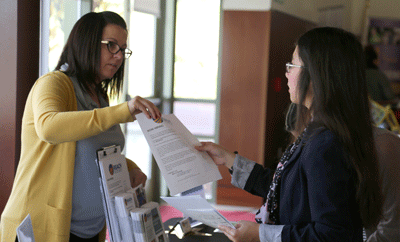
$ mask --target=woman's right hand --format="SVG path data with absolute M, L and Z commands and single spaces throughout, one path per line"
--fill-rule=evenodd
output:
M 199 151 L 206 151 L 217 165 L 224 165 L 230 168 L 233 166 L 234 161 L 235 157 L 235 153 L 229 151 L 223 147 L 214 143 L 210 142 L 201 142 L 201 146 L 195 146 L 195 148 Z
M 142 112 L 146 115 L 146 117 L 150 119 L 150 118 L 157 119 L 161 117 L 161 113 L 157 107 L 150 101 L 139 96 L 137 96 L 128 101 L 128 103 L 129 111 L 133 117 L 138 114 Z

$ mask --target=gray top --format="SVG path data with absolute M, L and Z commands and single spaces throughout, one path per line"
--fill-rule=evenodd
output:
M 86 139 L 77 141 L 76 146 L 76 153 L 73 186 L 72 205 L 71 228 L 71 233 L 82 238 L 90 238 L 95 236 L 104 228 L 105 222 L 105 217 L 100 189 L 99 174 L 98 168 L 96 162 L 96 150 L 105 147 L 113 145 L 120 145 L 122 150 L 125 144 L 123 132 L 118 124 L 104 132 Z M 76 79 L 72 77 L 71 79 L 73 82 L 77 100 L 78 111 L 91 110 L 99 107 L 92 99 L 87 92 L 83 90 Z M 109 106 L 106 100 L 99 94 L 100 105 L 103 107 Z
M 239 188 L 244 189 L 246 183 L 255 164 L 255 162 L 248 159 L 237 154 L 233 166 L 233 170 L 231 184 Z M 271 242 L 281 242 L 281 233 L 283 229 L 284 225 L 278 225 L 260 224 L 259 230 L 259 234 L 260 240 L 262 242 L 266 241 Z
M 400 241 L 400 172 L 400 138 L 394 133 L 385 129 L 374 128 L 374 137 L 377 154 L 377 158 L 379 163 L 380 174 L 382 194 L 384 198 L 383 209 L 383 217 L 380 221 L 377 227 L 371 230 L 366 230 L 366 232 L 368 237 L 367 242 L 384 241 Z

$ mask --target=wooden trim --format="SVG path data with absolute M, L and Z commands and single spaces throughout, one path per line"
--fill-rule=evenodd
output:
M 220 127 L 219 140 L 221 145 L 232 151 L 236 150 L 241 155 L 257 162 L 265 167 L 274 167 L 280 156 L 280 152 L 287 146 L 288 134 L 284 129 L 284 121 L 286 110 L 290 102 L 285 74 L 285 63 L 291 60 L 295 42 L 300 35 L 316 25 L 277 11 L 224 11 L 222 44 L 221 77 Z M 260 206 L 263 200 L 231 185 L 231 177 L 226 168 L 221 166 L 220 170 L 223 177 L 217 184 L 217 204 L 243 205 L 254 207 Z
M 221 145 L 231 150 L 236 150 L 242 155 L 263 164 L 264 160 L 264 141 L 266 108 L 267 79 L 269 39 L 270 12 L 232 11 L 224 11 L 223 32 L 222 41 L 223 41 L 221 65 L 221 91 L 220 114 L 220 128 L 219 141 Z M 217 203 L 222 204 L 229 203 L 230 198 L 236 196 L 241 199 L 234 203 L 244 202 L 248 206 L 259 206 L 262 202 L 262 198 L 253 196 L 239 189 L 234 188 L 230 184 L 230 175 L 224 171 L 224 179 L 219 181 L 217 186 Z M 223 187 L 231 187 L 232 191 L 227 193 Z

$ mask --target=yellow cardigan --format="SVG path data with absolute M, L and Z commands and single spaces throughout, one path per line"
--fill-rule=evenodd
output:
M 77 103 L 72 81 L 63 72 L 56 71 L 45 75 L 37 80 L 31 90 L 27 99 L 22 122 L 21 155 L 11 194 L 1 217 L 0 224 L 0 234 L 1 242 L 14 242 L 16 237 L 16 229 L 25 217 L 30 214 L 33 226 L 35 240 L 42 242 L 52 242 L 69 241 L 72 204 L 72 192 L 75 156 L 76 141 L 90 137 L 105 131 L 116 124 L 134 121 L 129 111 L 127 103 L 123 103 L 115 106 L 85 111 L 77 111 Z M 136 164 L 127 159 L 128 169 L 137 168 Z M 105 235 L 105 228 L 100 235 L 100 241 L 104 241 Z

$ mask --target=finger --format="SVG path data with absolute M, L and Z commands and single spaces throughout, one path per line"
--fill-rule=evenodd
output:
M 195 148 L 200 151 L 210 151 L 210 150 L 212 146 L 212 142 L 201 142 L 201 146 L 196 146 Z
M 229 238 L 227 239 L 231 239 L 230 240 L 235 242 L 235 239 L 229 234 L 225 232 L 223 233 Z
M 193 147 L 199 151 L 204 151 L 204 146 L 206 145 L 202 142 L 200 142 L 201 144 L 202 145 L 198 146 Z
M 145 103 L 139 102 L 138 102 L 136 106 L 137 106 L 137 110 L 140 112 L 144 113 L 147 118 L 149 119 L 151 118 L 151 114 L 148 109 L 144 104 Z
M 232 236 L 234 235 L 235 231 L 236 230 L 229 227 L 222 225 L 220 225 L 219 228 L 220 230 L 229 234 Z
M 228 227 L 221 225 L 217 227 L 219 228 L 217 229 L 220 229 L 230 240 L 234 241 L 234 239 L 233 235 L 230 231 Z
M 133 98 L 134 115 L 135 115 L 142 112 L 143 113 L 144 113 L 147 118 L 150 118 L 150 115 L 145 104 L 146 101 L 148 101 L 144 99 L 139 96 L 137 96 Z
M 156 119 L 160 117 L 161 115 L 161 114 L 157 107 L 151 102 L 145 99 L 142 99 L 142 104 L 145 108 L 147 112 L 152 118 Z

